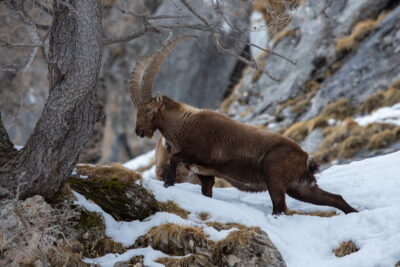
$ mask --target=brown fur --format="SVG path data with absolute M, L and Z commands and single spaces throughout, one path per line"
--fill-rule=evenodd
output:
M 206 194 L 210 194 L 213 183 L 214 176 L 224 178 L 234 186 L 241 190 L 253 192 L 269 191 L 273 204 L 273 214 L 286 212 L 285 193 L 297 199 L 319 205 L 326 205 L 336 207 L 347 213 L 356 211 L 345 202 L 341 196 L 322 191 L 317 185 L 314 175 L 317 169 L 317 164 L 291 139 L 255 127 L 242 124 L 212 110 L 198 109 L 176 101 L 168 97 L 159 95 L 147 103 L 137 105 L 136 133 L 142 137 L 152 137 L 155 130 L 159 130 L 169 145 L 170 153 L 169 166 L 164 172 L 165 186 L 175 185 L 177 164 L 184 164 L 186 168 L 197 174 L 202 182 L 207 184 L 204 189 Z

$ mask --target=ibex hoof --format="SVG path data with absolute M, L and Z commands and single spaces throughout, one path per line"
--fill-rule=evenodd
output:
M 172 183 L 164 182 L 164 187 L 167 188 L 171 186 L 174 186 L 174 183 Z

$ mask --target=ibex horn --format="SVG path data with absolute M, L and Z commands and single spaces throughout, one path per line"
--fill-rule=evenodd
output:
M 183 35 L 181 36 L 176 36 L 169 39 L 164 43 L 163 47 L 156 52 L 151 58 L 148 66 L 144 72 L 142 81 L 141 86 L 140 103 L 145 103 L 149 101 L 152 97 L 152 93 L 153 83 L 158 70 L 163 61 L 168 54 L 170 54 L 173 49 L 181 42 L 189 38 L 197 37 L 193 35 Z

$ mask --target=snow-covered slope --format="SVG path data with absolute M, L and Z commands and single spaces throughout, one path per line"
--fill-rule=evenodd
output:
M 154 192 L 156 199 L 162 201 L 173 200 L 183 208 L 188 210 L 192 213 L 187 220 L 165 212 L 155 214 L 145 221 L 117 222 L 103 212 L 106 221 L 107 233 L 110 237 L 127 245 L 132 244 L 138 236 L 143 234 L 155 225 L 170 222 L 191 225 L 204 228 L 211 238 L 217 240 L 223 238 L 228 233 L 220 233 L 206 226 L 196 215 L 201 212 L 207 212 L 211 215 L 208 221 L 231 222 L 241 223 L 250 226 L 258 226 L 268 233 L 271 239 L 281 253 L 288 266 L 298 267 L 305 266 L 388 266 L 393 267 L 400 258 L 400 152 L 355 162 L 348 165 L 334 166 L 321 173 L 318 179 L 320 187 L 334 193 L 340 194 L 353 206 L 361 212 L 347 215 L 342 213 L 338 216 L 327 218 L 300 215 L 286 216 L 272 216 L 272 204 L 267 193 L 245 193 L 233 188 L 214 188 L 214 197 L 210 199 L 201 195 L 200 186 L 191 184 L 178 184 L 174 187 L 164 188 L 161 182 L 154 179 L 154 168 L 144 173 L 143 186 Z M 157 256 L 161 258 L 162 253 L 148 248 L 139 250 L 129 250 L 121 255 L 109 254 L 101 258 L 86 261 L 100 263 L 104 266 L 111 266 L 115 262 L 141 253 L 145 255 L 145 263 L 149 266 L 162 266 L 153 261 Z M 332 252 L 341 242 L 351 240 L 361 249 L 359 251 L 341 258 L 336 257 Z M 317 206 L 297 201 L 287 196 L 287 204 L 290 209 L 305 211 L 332 210 L 334 208 Z M 83 196 L 77 195 L 79 204 L 91 210 L 101 210 L 98 206 L 86 201 Z

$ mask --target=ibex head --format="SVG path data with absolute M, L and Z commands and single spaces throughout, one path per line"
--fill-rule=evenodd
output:
M 183 36 L 178 36 L 168 39 L 162 47 L 152 55 L 143 57 L 137 62 L 135 67 L 130 76 L 129 85 L 132 100 L 137 109 L 136 127 L 135 131 L 138 136 L 151 138 L 157 129 L 157 121 L 160 117 L 160 113 L 163 103 L 163 98 L 160 94 L 156 97 L 152 97 L 152 89 L 154 80 L 158 70 L 164 59 L 180 42 L 195 36 L 189 35 L 181 35 Z

